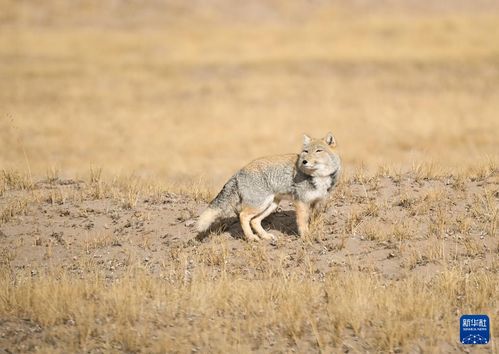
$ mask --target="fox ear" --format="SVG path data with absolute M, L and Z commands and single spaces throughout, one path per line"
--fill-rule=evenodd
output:
M 332 147 L 335 147 L 336 145 L 336 141 L 332 133 L 330 132 L 329 132 L 324 139 L 325 142 Z
M 304 134 L 303 139 L 303 145 L 306 146 L 310 144 L 311 140 L 311 139 L 308 135 Z

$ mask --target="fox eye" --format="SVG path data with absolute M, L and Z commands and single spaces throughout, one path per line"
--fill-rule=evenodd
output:
M 324 151 L 322 149 L 318 149 L 317 151 L 316 149 L 316 153 L 317 153 Z
M 308 150 L 303 150 L 303 153 L 308 153 Z

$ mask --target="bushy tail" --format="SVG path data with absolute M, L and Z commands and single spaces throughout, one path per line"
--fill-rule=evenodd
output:
M 232 177 L 224 186 L 217 196 L 213 200 L 208 207 L 200 216 L 197 223 L 197 230 L 200 234 L 206 232 L 215 221 L 220 218 L 229 216 L 233 214 L 240 200 L 237 188 L 237 181 L 235 177 Z
M 200 216 L 197 222 L 197 231 L 200 233 L 207 231 L 210 226 L 221 216 L 222 212 L 220 209 L 216 209 L 209 207 L 200 215 Z

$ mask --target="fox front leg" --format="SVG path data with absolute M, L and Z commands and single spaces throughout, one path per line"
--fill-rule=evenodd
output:
M 296 219 L 299 235 L 302 237 L 307 234 L 309 230 L 308 227 L 310 215 L 310 208 L 309 204 L 299 201 L 298 200 L 295 204 L 296 212 Z

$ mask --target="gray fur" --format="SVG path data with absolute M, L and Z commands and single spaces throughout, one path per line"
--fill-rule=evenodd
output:
M 221 216 L 229 217 L 230 216 L 237 212 L 240 202 L 240 198 L 238 190 L 238 184 L 236 176 L 232 176 L 227 182 L 222 189 L 214 199 L 210 203 L 209 207 L 213 209 L 221 210 L 222 212 Z

